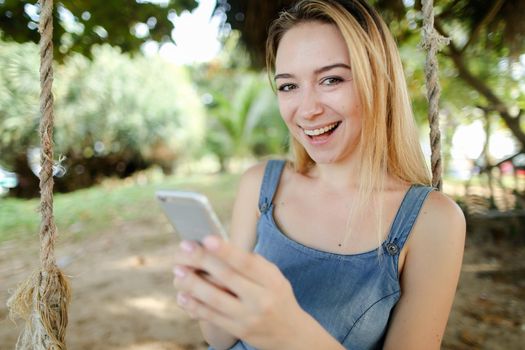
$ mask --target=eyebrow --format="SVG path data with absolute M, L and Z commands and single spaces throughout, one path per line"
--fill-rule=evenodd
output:
M 316 69 L 314 72 L 316 75 L 330 70 L 336 68 L 344 68 L 350 70 L 351 70 L 351 67 L 346 64 L 342 63 L 337 63 L 330 65 L 326 66 Z M 276 80 L 280 78 L 292 78 L 293 74 L 286 73 L 283 73 L 275 75 L 274 80 Z

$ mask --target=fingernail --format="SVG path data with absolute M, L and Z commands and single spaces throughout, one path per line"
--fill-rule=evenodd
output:
M 194 245 L 190 242 L 186 241 L 182 241 L 180 244 L 180 248 L 184 251 L 190 253 L 194 250 Z
M 181 268 L 177 266 L 176 266 L 173 271 L 176 277 L 181 278 L 183 278 L 186 274 L 186 272 Z
M 214 250 L 218 249 L 220 245 L 220 241 L 218 237 L 211 235 L 209 236 L 208 236 L 203 239 L 203 243 L 206 248 L 210 250 Z
M 177 303 L 180 305 L 184 305 L 188 302 L 188 298 L 183 294 L 182 293 L 178 293 L 177 298 Z

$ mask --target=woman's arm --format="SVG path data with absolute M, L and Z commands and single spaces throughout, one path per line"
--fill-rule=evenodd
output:
M 402 272 L 400 277 L 401 287 L 401 297 L 393 313 L 385 343 L 384 349 L 402 349 L 406 350 L 417 349 L 439 349 L 452 305 L 459 277 L 464 249 L 465 235 L 465 219 L 460 209 L 451 199 L 439 192 L 432 192 L 423 207 L 407 244 L 407 252 Z
M 259 215 L 258 208 L 259 191 L 266 163 L 260 163 L 247 170 L 242 176 L 239 185 L 236 198 L 233 208 L 229 240 L 232 244 L 246 251 L 251 251 L 255 245 L 256 235 L 256 223 Z M 230 348 L 238 339 L 222 329 L 206 321 L 199 321 L 202 333 L 206 341 L 213 347 L 218 350 Z
M 265 164 L 260 164 L 251 169 L 243 176 L 235 205 L 232 226 L 231 242 L 226 242 L 211 236 L 204 239 L 202 246 L 185 241 L 176 257 L 175 285 L 178 289 L 182 308 L 195 318 L 202 320 L 201 325 L 206 340 L 216 349 L 225 349 L 231 347 L 239 338 L 260 349 L 309 349 L 342 350 L 343 348 L 316 320 L 301 309 L 296 300 L 290 283 L 282 274 L 278 267 L 261 256 L 251 252 L 256 239 L 255 231 L 258 214 L 257 206 L 260 185 Z M 206 278 L 195 272 L 199 270 L 207 271 L 210 275 Z

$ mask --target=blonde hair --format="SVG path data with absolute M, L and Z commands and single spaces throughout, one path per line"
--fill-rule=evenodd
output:
M 358 88 L 359 97 L 362 108 L 362 127 L 359 144 L 361 159 L 359 178 L 359 186 L 360 199 L 365 202 L 369 200 L 373 191 L 382 193 L 387 174 L 409 184 L 431 185 L 431 177 L 420 146 L 417 128 L 413 116 L 402 65 L 396 44 L 385 23 L 375 10 L 363 0 L 299 0 L 288 10 L 283 12 L 270 26 L 266 44 L 266 62 L 268 73 L 271 77 L 274 71 L 276 53 L 281 39 L 287 31 L 301 23 L 314 22 L 333 24 L 340 30 L 348 48 L 354 82 Z M 300 173 L 306 173 L 315 163 L 298 141 L 292 137 L 291 143 L 294 159 L 294 168 Z M 383 205 L 379 205 L 380 217 Z

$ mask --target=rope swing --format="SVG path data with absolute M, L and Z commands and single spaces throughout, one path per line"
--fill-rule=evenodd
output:
M 422 0 L 423 25 L 422 32 L 422 48 L 427 50 L 427 55 L 425 63 L 425 76 L 427 92 L 427 97 L 429 105 L 428 117 L 430 128 L 431 159 L 432 179 L 432 186 L 441 191 L 442 189 L 442 173 L 441 150 L 441 139 L 439 125 L 439 101 L 441 90 L 439 83 L 438 70 L 438 63 L 436 54 L 442 47 L 450 42 L 449 38 L 442 37 L 435 29 L 434 25 L 433 0 Z
M 41 88 L 40 103 L 41 120 L 40 125 L 41 151 L 40 192 L 41 196 L 40 209 L 41 215 L 40 238 L 40 257 L 41 263 L 40 270 L 32 274 L 27 281 L 20 285 L 7 302 L 11 318 L 20 317 L 25 320 L 25 327 L 18 339 L 16 346 L 17 350 L 33 349 L 38 350 L 66 350 L 65 336 L 68 319 L 67 310 L 71 295 L 68 281 L 56 264 L 54 253 L 54 248 L 56 237 L 56 228 L 53 216 L 53 106 L 52 84 L 53 80 L 53 45 L 52 41 L 53 31 L 53 0 L 39 0 L 41 10 L 39 23 L 40 43 L 40 84 Z

